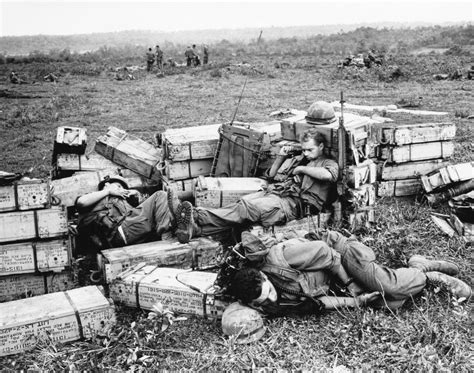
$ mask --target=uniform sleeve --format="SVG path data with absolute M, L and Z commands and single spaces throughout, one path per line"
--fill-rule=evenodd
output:
M 310 271 L 327 270 L 331 272 L 336 272 L 341 264 L 340 254 L 330 247 L 323 241 L 308 241 L 310 240 L 296 238 L 289 240 L 284 243 L 283 252 L 284 257 L 291 267 L 303 271 Z
M 332 176 L 332 182 L 336 182 L 338 178 L 339 174 L 339 167 L 337 163 L 334 160 L 330 159 L 324 159 L 322 167 L 324 168 L 330 172 Z

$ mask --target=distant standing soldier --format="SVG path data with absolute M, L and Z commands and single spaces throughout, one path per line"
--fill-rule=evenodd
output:
M 195 44 L 193 44 L 192 48 L 193 52 L 194 58 L 193 57 L 194 66 L 198 66 L 202 63 L 200 61 L 199 54 L 197 53 L 197 49 Z
M 208 46 L 206 45 L 204 45 L 203 50 L 203 63 L 205 66 L 208 62 L 209 53 L 208 50 Z
M 188 67 L 192 65 L 194 58 L 194 53 L 193 48 L 192 50 L 190 46 L 189 45 L 186 49 L 185 54 L 186 60 L 186 64 Z
M 163 68 L 163 52 L 160 48 L 159 45 L 156 45 L 156 53 L 155 51 L 156 57 L 156 64 L 158 69 L 162 70 Z
M 149 48 L 147 54 L 146 52 L 147 66 L 147 70 L 149 73 L 152 69 L 155 59 L 155 55 L 152 50 L 152 48 Z

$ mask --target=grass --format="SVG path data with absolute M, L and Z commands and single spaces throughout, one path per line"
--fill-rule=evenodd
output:
M 454 112 L 474 112 L 470 81 L 434 81 L 430 74 L 446 61 L 452 63 L 447 56 L 420 56 L 405 60 L 401 67 L 407 74 L 397 80 L 389 79 L 390 68 L 380 71 L 339 72 L 332 61 L 306 57 L 279 56 L 278 58 L 246 57 L 252 68 L 217 61 L 214 67 L 169 71 L 159 80 L 154 74 L 138 73 L 135 81 L 115 81 L 111 72 L 102 69 L 97 75 L 77 74 L 81 67 L 74 64 L 73 73 L 65 71 L 57 84 L 43 82 L 20 86 L 3 84 L 2 88 L 37 96 L 33 99 L 1 99 L 0 110 L 2 140 L 0 144 L 0 170 L 23 173 L 28 176 L 45 177 L 49 172 L 56 127 L 65 125 L 87 127 L 90 147 L 98 135 L 104 134 L 108 126 L 115 126 L 133 133 L 151 142 L 155 133 L 166 128 L 221 123 L 231 119 L 244 82 L 248 78 L 247 86 L 236 119 L 246 121 L 267 120 L 269 112 L 287 108 L 306 109 L 315 100 L 337 100 L 342 89 L 348 103 L 381 105 L 394 103 L 401 98 L 415 94 L 423 97 L 421 109 L 448 111 L 458 128 L 453 162 L 472 161 L 474 140 L 471 121 Z M 45 341 L 31 352 L 0 358 L 0 369 L 96 370 L 101 369 L 140 371 L 149 369 L 188 370 L 334 370 L 472 371 L 474 367 L 471 335 L 470 304 L 462 304 L 438 289 L 427 289 L 396 313 L 372 310 L 342 310 L 318 316 L 266 320 L 268 330 L 260 342 L 250 345 L 238 345 L 221 333 L 219 323 L 191 317 L 184 321 L 177 321 L 162 333 L 160 319 L 148 320 L 144 311 L 117 307 L 118 323 L 106 338 L 60 345 Z M 357 230 L 358 237 L 376 251 L 379 262 L 396 267 L 405 265 L 412 254 L 424 254 L 453 260 L 461 267 L 460 278 L 470 283 L 473 275 L 470 259 L 470 248 L 457 237 L 447 238 L 428 219 L 432 208 L 409 199 L 384 198 L 377 201 L 378 223 L 373 228 Z M 289 67 L 275 68 L 276 60 L 290 63 Z M 456 60 L 460 69 L 465 61 Z M 41 73 L 49 69 L 43 65 Z M 446 206 L 437 209 L 442 213 Z

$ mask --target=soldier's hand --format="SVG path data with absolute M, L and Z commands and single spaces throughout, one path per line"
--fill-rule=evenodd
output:
M 355 297 L 363 293 L 364 291 L 357 283 L 353 282 L 347 286 L 347 291 L 354 297 Z
M 293 173 L 295 175 L 304 174 L 305 172 L 306 166 L 298 166 L 294 168 Z
M 381 294 L 377 291 L 378 292 L 366 293 L 362 294 L 358 296 L 355 298 L 357 302 L 358 306 L 363 307 L 368 305 L 379 298 Z
M 294 151 L 294 146 L 288 145 L 286 145 L 282 147 L 279 152 L 279 155 L 286 156 L 291 152 Z

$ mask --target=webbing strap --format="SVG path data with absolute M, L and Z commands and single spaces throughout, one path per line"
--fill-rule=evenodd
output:
M 83 327 L 79 312 L 76 306 L 70 296 L 67 292 L 64 292 L 64 293 L 72 308 L 73 308 L 76 319 L 78 326 L 79 335 L 80 339 L 84 339 Z

